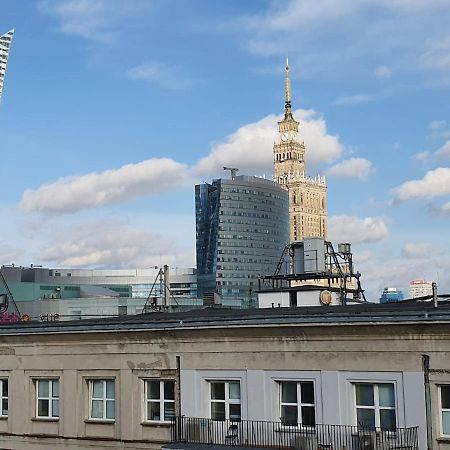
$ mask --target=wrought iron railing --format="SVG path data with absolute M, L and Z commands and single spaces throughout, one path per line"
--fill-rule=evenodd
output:
M 317 424 L 313 426 L 288 426 L 280 422 L 243 420 L 237 421 L 230 420 L 218 421 L 210 419 L 183 417 L 176 417 L 172 419 L 171 436 L 171 441 L 176 442 L 233 446 L 258 447 L 284 449 L 309 450 L 419 450 L 418 443 L 417 427 L 388 430 L 355 426 Z

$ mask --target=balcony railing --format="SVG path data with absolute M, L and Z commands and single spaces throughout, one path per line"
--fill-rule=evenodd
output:
M 280 422 L 254 421 L 248 420 L 232 421 L 228 420 L 220 421 L 201 418 L 175 417 L 172 422 L 171 435 L 171 443 L 182 443 L 267 448 L 305 450 L 419 450 L 417 432 L 417 427 L 388 430 L 355 426 L 317 424 L 313 426 L 287 426 Z

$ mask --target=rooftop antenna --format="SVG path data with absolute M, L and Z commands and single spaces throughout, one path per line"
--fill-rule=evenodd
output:
M 228 167 L 223 167 L 223 170 L 227 170 L 230 171 L 231 179 L 231 180 L 235 180 L 236 176 L 236 174 L 239 170 L 238 168 Z

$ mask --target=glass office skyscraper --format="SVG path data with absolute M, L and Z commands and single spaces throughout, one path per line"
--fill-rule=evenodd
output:
M 205 300 L 212 300 L 215 293 L 220 296 L 224 305 L 239 306 L 254 303 L 257 297 L 256 292 L 258 275 L 266 275 L 273 274 L 285 246 L 289 240 L 289 219 L 288 192 L 278 184 L 266 179 L 247 176 L 238 176 L 233 179 L 221 179 L 195 186 L 196 220 L 196 241 L 198 292 Z
M 10 30 L 10 31 L 1 36 L 0 37 L 0 101 L 1 103 L 3 87 L 7 64 L 10 49 L 14 32 L 14 30 Z

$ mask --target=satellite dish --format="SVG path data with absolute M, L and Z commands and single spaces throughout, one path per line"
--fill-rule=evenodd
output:
M 320 295 L 319 299 L 322 305 L 323 305 L 327 306 L 331 304 L 332 300 L 332 293 L 328 290 L 324 290 L 320 292 Z

